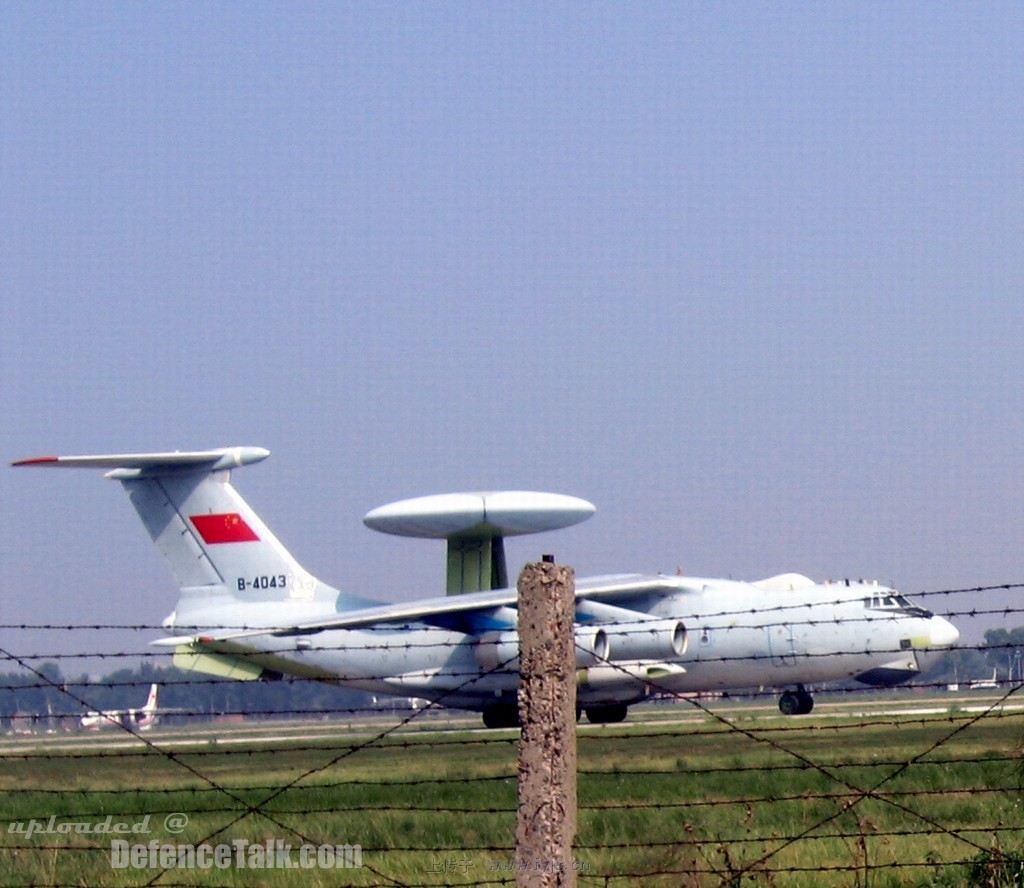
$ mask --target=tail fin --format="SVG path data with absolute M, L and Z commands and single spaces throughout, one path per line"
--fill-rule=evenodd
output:
M 157 698 L 158 692 L 158 685 L 154 683 L 151 686 L 148 698 L 144 708 L 137 713 L 136 727 L 140 730 L 148 730 L 157 724 L 159 717 L 157 710 L 158 706 Z
M 149 533 L 179 582 L 181 596 L 174 614 L 166 621 L 168 626 L 205 628 L 218 627 L 264 626 L 334 613 L 339 591 L 319 581 L 299 564 L 230 484 L 230 469 L 263 460 L 270 454 L 262 448 L 244 447 L 185 453 L 151 453 L 95 456 L 48 457 L 17 462 L 14 466 L 30 466 L 113 469 L 106 476 L 120 481 Z

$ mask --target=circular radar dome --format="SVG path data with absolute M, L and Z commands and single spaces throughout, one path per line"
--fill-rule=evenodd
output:
M 402 536 L 441 539 L 451 539 L 461 537 L 497 537 L 532 534 L 568 527 L 580 523 L 593 515 L 596 510 L 592 504 L 582 499 L 566 495 L 527 491 L 500 491 L 494 492 L 454 493 L 420 497 L 396 502 L 373 509 L 363 519 L 366 526 L 380 532 Z

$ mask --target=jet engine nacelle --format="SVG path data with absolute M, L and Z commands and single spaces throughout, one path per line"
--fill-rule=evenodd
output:
M 650 661 L 633 662 L 624 661 L 577 670 L 577 687 L 579 692 L 592 698 L 596 695 L 601 703 L 624 702 L 635 700 L 637 695 L 643 693 L 654 685 L 661 689 L 671 689 L 673 680 L 686 676 L 686 668 L 676 663 L 658 663 Z
M 479 665 L 486 670 L 518 671 L 519 667 L 519 637 L 516 631 L 497 631 L 483 634 L 474 645 L 474 654 Z M 607 660 L 609 651 L 608 637 L 604 629 L 597 627 L 577 628 L 575 635 L 575 664 L 577 669 L 585 669 Z
M 684 654 L 687 646 L 687 638 L 685 628 L 681 621 L 669 619 L 658 620 L 634 620 L 620 623 L 602 624 L 600 628 L 607 636 L 609 653 L 606 659 L 614 661 L 652 660 L 664 661 L 676 659 Z

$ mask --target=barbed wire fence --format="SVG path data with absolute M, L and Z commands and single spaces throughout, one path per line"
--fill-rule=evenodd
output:
M 580 729 L 580 829 L 575 849 L 581 884 L 659 884 L 870 884 L 884 876 L 890 884 L 961 884 L 974 873 L 978 884 L 1021 885 L 1024 823 L 1020 785 L 1024 713 L 1020 675 L 983 698 L 955 699 L 924 712 L 893 713 L 885 702 L 835 718 L 814 715 L 789 719 L 755 710 L 770 691 L 748 694 L 750 710 L 705 697 L 675 694 L 651 680 L 652 692 L 679 705 L 629 726 L 588 726 Z M 344 821 L 343 837 L 359 847 L 359 869 L 302 871 L 300 883 L 385 885 L 502 884 L 514 883 L 515 732 L 486 732 L 437 719 L 444 700 L 391 717 L 361 706 L 276 712 L 275 717 L 323 717 L 356 722 L 332 734 L 273 739 L 289 756 L 288 772 L 262 780 L 268 742 L 239 736 L 237 744 L 118 723 L 115 735 L 129 746 L 61 746 L 64 734 L 33 738 L 13 735 L 0 743 L 0 792 L 10 817 L 0 845 L 1 881 L 12 886 L 244 884 L 233 870 L 185 871 L 176 859 L 152 868 L 111 870 L 111 834 L 60 832 L 60 826 L 190 815 L 189 845 L 234 841 L 246 829 L 303 845 L 321 846 Z M 18 670 L 26 683 L 0 685 L 0 690 L 44 690 L 63 704 L 46 719 L 72 721 L 92 707 L 87 686 L 52 675 L 46 664 L 91 659 L 104 664 L 130 658 L 162 666 L 172 656 L 165 651 L 119 652 L 89 651 L 84 644 L 75 653 L 18 653 L 0 648 L 0 662 Z M 790 624 L 800 604 L 723 614 L 748 629 Z M 87 625 L 3 625 L 0 630 L 47 630 L 80 636 L 103 629 L 161 630 L 161 626 Z M 997 616 L 1009 621 L 1024 608 L 933 608 L 947 618 Z M 1024 583 L 923 592 L 914 598 L 951 600 L 981 591 L 1019 591 Z M 923 681 L 893 695 L 901 704 L 939 694 L 941 683 Z M 150 683 L 150 678 L 97 683 L 103 688 L 133 691 Z M 216 677 L 181 681 L 204 690 L 236 684 Z M 295 874 L 282 871 L 266 884 L 300 884 Z M 836 689 L 849 702 L 872 690 Z M 438 774 L 409 768 L 404 760 L 422 760 Z M 991 652 L 993 647 L 964 644 L 958 649 Z M 251 710 L 228 710 L 219 714 L 247 716 Z M 31 823 L 49 826 L 26 835 Z M 123 780 L 109 777 L 120 765 Z M 407 825 L 382 827 L 375 820 Z

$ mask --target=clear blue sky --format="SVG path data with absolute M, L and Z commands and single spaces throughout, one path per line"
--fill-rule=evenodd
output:
M 234 482 L 311 571 L 353 593 L 395 599 L 440 592 L 444 560 L 440 544 L 376 536 L 360 523 L 369 508 L 402 497 L 464 489 L 523 487 L 585 496 L 600 508 L 587 525 L 512 545 L 515 565 L 549 550 L 584 574 L 637 569 L 754 579 L 790 569 L 823 577 L 876 577 L 908 592 L 1024 580 L 1021 531 L 1024 286 L 1024 8 L 1017 3 L 775 4 L 206 4 L 112 3 L 0 5 L 0 345 L 2 352 L 0 451 L 6 461 L 41 454 L 261 445 L 274 451 L 269 462 L 238 472 Z M 0 471 L 4 623 L 158 622 L 175 603 L 174 585 L 119 488 L 98 473 Z M 2 630 L 0 645 L 23 652 L 118 649 L 119 633 L 67 637 Z M 1020 595 L 973 602 L 1015 606 Z

